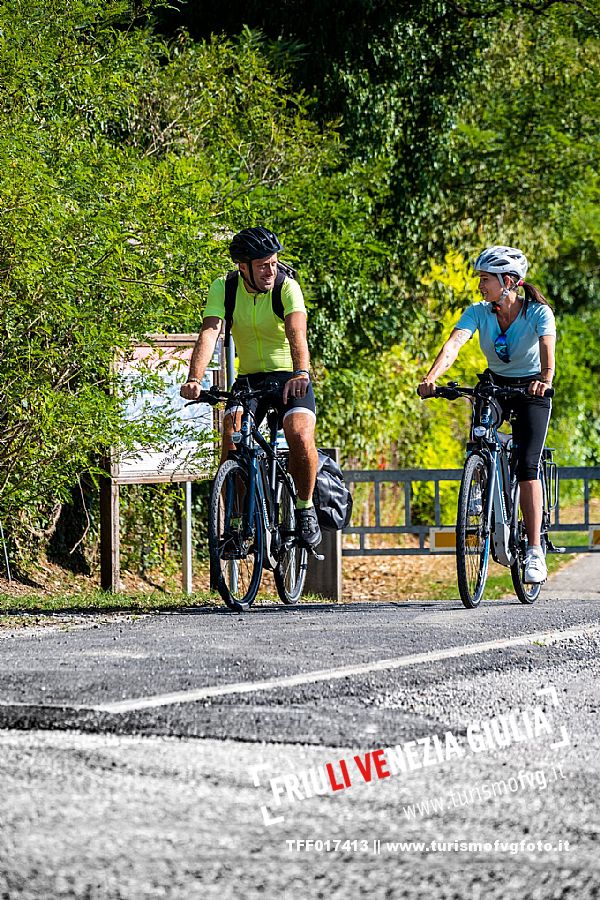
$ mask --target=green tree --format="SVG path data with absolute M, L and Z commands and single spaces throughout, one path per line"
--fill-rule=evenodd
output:
M 494 36 L 481 50 L 451 140 L 450 165 L 443 180 L 440 202 L 440 218 L 452 228 L 454 239 L 471 251 L 486 243 L 506 243 L 525 247 L 532 261 L 532 274 L 545 286 L 559 313 L 595 303 L 598 297 L 598 258 L 597 173 L 600 161 L 598 126 L 600 86 L 600 8 L 597 2 L 587 5 L 556 2 L 539 6 L 511 4 L 496 18 L 483 19 Z
M 301 247 L 300 207 L 317 209 L 348 192 L 344 213 L 348 230 L 360 231 L 350 220 L 361 215 L 361 200 L 352 197 L 342 177 L 329 178 L 340 148 L 335 134 L 325 135 L 306 117 L 303 96 L 291 92 L 283 75 L 274 73 L 251 39 L 193 44 L 182 35 L 171 45 L 154 36 L 145 23 L 136 24 L 128 3 L 21 1 L 0 7 L 0 209 L 0 287 L 2 303 L 0 358 L 0 516 L 18 548 L 25 549 L 33 533 L 51 532 L 60 508 L 83 473 L 93 471 L 104 448 L 156 442 L 165 431 L 165 420 L 126 423 L 112 373 L 113 354 L 149 332 L 194 331 L 199 324 L 201 300 L 213 276 L 228 267 L 227 238 L 236 226 L 276 214 L 293 246 Z M 327 247 L 329 222 L 322 222 L 314 246 Z

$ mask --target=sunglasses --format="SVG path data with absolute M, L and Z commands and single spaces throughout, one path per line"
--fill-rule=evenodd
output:
M 497 336 L 494 342 L 494 348 L 497 355 L 501 361 L 506 363 L 510 362 L 510 357 L 508 349 L 506 334 L 502 333 Z

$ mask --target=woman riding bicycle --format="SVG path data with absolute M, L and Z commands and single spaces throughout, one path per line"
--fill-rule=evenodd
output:
M 541 547 L 542 491 L 539 475 L 540 462 L 551 413 L 551 400 L 543 395 L 551 385 L 555 369 L 555 319 L 547 301 L 536 287 L 523 281 L 528 269 L 528 259 L 519 249 L 502 246 L 492 246 L 483 251 L 473 266 L 479 277 L 479 290 L 484 300 L 465 310 L 418 389 L 421 398 L 430 397 L 434 394 L 437 379 L 452 366 L 461 348 L 478 329 L 480 345 L 488 363 L 485 375 L 498 385 L 508 387 L 527 387 L 528 395 L 502 403 L 503 418 L 513 417 L 513 445 L 516 456 L 516 473 L 520 488 L 520 503 L 527 531 L 528 543 L 524 580 L 529 583 L 542 583 L 547 577 L 545 558 Z M 523 286 L 524 296 L 519 293 L 519 286 Z

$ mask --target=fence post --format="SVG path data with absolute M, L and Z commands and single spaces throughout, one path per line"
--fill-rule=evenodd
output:
M 326 557 L 323 561 L 317 561 L 310 553 L 304 592 L 318 594 L 327 599 L 341 602 L 342 596 L 342 531 L 322 531 L 323 539 L 316 552 Z M 340 458 L 339 448 L 321 448 L 323 452 L 332 458 L 339 464 Z
M 100 484 L 100 545 L 101 567 L 101 589 L 110 592 L 117 592 L 121 589 L 120 576 L 120 553 L 119 502 L 120 486 L 113 479 L 107 476 L 102 478 Z
M 183 485 L 183 503 L 181 523 L 182 567 L 182 589 L 183 593 L 189 595 L 193 593 L 192 574 L 192 485 L 190 481 L 186 481 Z

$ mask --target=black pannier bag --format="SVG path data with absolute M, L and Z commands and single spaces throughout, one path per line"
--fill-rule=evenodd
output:
M 344 481 L 342 471 L 337 463 L 322 450 L 318 450 L 318 462 L 317 477 L 313 496 L 313 500 L 320 527 L 326 530 L 340 530 L 347 526 L 351 518 L 353 503 L 352 496 Z

